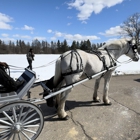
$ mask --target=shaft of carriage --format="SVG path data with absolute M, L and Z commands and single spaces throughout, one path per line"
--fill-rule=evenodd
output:
M 89 77 L 88 77 L 85 79 L 79 81 L 70 85 L 64 86 L 62 87 L 58 90 L 54 92 L 50 89 L 44 84 L 44 81 L 40 82 L 34 84 L 33 87 L 41 85 L 44 90 L 48 92 L 48 95 L 41 99 L 37 99 L 31 102 L 39 102 L 44 100 L 45 98 L 45 100 L 57 95 L 74 87 L 89 80 L 93 79 L 99 76 L 100 76 L 105 73 L 109 70 L 114 70 L 121 65 L 117 65 L 117 66 L 110 67 L 108 70 L 104 70 Z

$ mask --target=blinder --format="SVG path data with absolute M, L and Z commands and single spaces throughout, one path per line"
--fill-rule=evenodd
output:
M 132 45 L 132 47 L 133 53 L 137 53 L 137 50 L 138 48 L 136 44 L 134 45 Z
M 132 45 L 132 43 L 133 42 L 129 41 L 128 40 L 129 48 L 126 54 L 128 54 L 128 53 L 130 50 L 131 47 L 133 52 L 135 55 L 137 52 L 137 48 L 138 48 L 136 44 Z

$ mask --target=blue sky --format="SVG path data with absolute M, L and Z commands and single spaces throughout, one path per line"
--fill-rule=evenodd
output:
M 32 40 L 37 39 L 41 41 L 43 40 L 50 43 L 52 41 L 57 42 L 58 40 L 63 41 L 66 39 L 70 46 L 73 40 L 79 41 L 83 40 L 87 40 L 89 39 L 92 43 L 96 43 L 105 42 L 113 39 L 120 38 L 120 31 L 121 33 L 120 25 L 129 17 L 135 13 L 140 13 L 140 0 L 0 0 L 0 39 L 6 41 L 10 40 L 14 41 L 19 40 L 23 40 L 26 42 L 32 42 Z

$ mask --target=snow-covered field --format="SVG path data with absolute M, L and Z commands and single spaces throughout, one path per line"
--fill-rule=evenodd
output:
M 33 71 L 37 72 L 36 73 L 37 79 L 41 80 L 45 80 L 50 78 L 54 75 L 55 67 L 55 60 L 60 56 L 58 55 L 46 55 L 42 54 L 44 55 L 35 55 L 35 56 L 34 60 L 35 59 L 32 64 L 33 66 Z M 2 62 L 6 62 L 8 65 L 12 65 L 10 67 L 10 76 L 14 78 L 18 78 L 24 71 L 25 69 L 28 65 L 27 59 L 26 58 L 26 54 L 22 55 L 18 55 L 14 54 L 15 55 L 0 55 L 0 61 Z M 16 67 L 13 67 L 14 66 Z
M 47 55 L 41 54 L 43 55 L 35 55 L 35 60 L 33 62 L 33 71 L 35 71 L 37 76 L 38 80 L 45 80 L 50 78 L 54 75 L 55 67 L 55 60 L 60 56 L 58 55 Z M 4 55 L 0 55 L 0 60 L 1 62 L 5 62 L 9 65 L 11 65 L 10 68 L 10 73 L 11 77 L 16 78 L 17 78 L 22 74 L 24 70 L 28 65 L 27 58 L 26 60 L 26 55 L 15 55 L 17 54 L 11 55 L 7 55 L 8 54 Z M 115 70 L 115 74 L 121 75 L 126 74 L 140 74 L 140 61 L 136 62 L 133 62 L 125 64 L 120 64 L 122 65 Z M 123 56 L 121 56 L 118 60 L 118 61 L 123 62 L 129 60 L 129 57 Z M 13 67 L 14 66 L 16 67 Z

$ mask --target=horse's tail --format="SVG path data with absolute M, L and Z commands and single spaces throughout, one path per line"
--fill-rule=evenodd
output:
M 61 83 L 63 80 L 61 74 L 61 58 L 58 58 L 55 65 L 55 75 L 53 77 L 48 80 L 47 79 L 46 85 L 48 88 L 52 90 L 58 87 Z M 47 106 L 51 107 L 56 106 L 56 100 L 55 96 L 52 97 L 48 99 L 46 99 Z M 44 93 L 43 97 L 47 96 L 49 93 L 44 91 Z
M 61 69 L 61 58 L 58 58 L 55 65 L 55 73 L 53 81 L 54 87 L 55 88 L 61 83 L 63 79 Z

